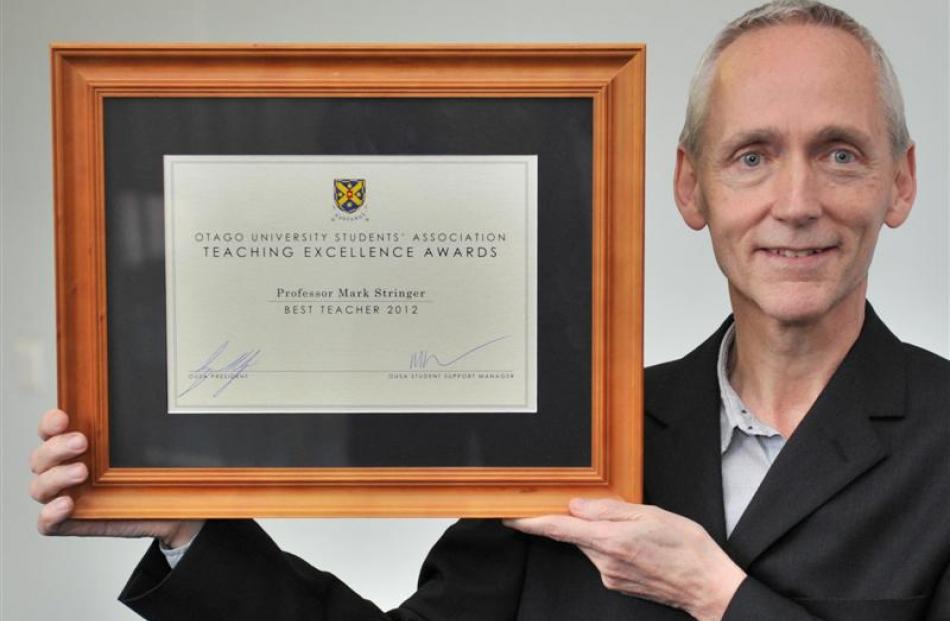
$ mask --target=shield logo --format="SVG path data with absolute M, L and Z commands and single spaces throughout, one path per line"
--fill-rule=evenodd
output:
M 366 183 L 365 179 L 334 179 L 334 201 L 336 208 L 347 214 L 352 214 L 359 210 L 365 204 L 366 188 Z

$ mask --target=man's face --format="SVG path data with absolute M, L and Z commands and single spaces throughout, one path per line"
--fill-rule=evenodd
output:
M 868 270 L 881 224 L 898 227 L 908 215 L 915 191 L 913 149 L 896 158 L 891 149 L 873 61 L 860 43 L 847 33 L 831 28 L 806 25 L 781 25 L 744 34 L 724 50 L 717 64 L 698 160 L 679 152 L 676 183 L 677 202 L 689 226 L 709 228 L 717 261 L 729 281 L 734 308 L 759 312 L 784 324 L 807 323 L 827 315 L 845 299 L 863 301 Z

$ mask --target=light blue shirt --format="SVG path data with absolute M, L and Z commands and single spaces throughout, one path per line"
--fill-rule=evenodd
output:
M 786 443 L 786 438 L 770 426 L 758 419 L 742 401 L 731 385 L 728 378 L 728 364 L 730 352 L 735 340 L 735 323 L 728 328 L 720 346 L 717 368 L 721 399 L 720 417 L 721 463 L 726 532 L 730 535 L 777 456 Z
M 197 533 L 188 542 L 181 546 L 176 548 L 167 548 L 162 545 L 158 546 L 165 557 L 171 569 L 175 568 L 188 549 L 191 545 L 197 535 Z

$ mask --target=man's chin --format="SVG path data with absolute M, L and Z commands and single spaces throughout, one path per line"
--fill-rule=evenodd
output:
M 795 303 L 778 305 L 764 310 L 767 317 L 784 326 L 804 326 L 813 325 L 819 322 L 827 313 L 827 309 L 816 305 L 804 304 L 796 301 Z
M 826 292 L 808 287 L 801 288 L 797 287 L 790 290 L 772 292 L 757 299 L 745 299 L 754 314 L 786 326 L 801 326 L 814 325 L 832 313 L 835 307 L 841 300 L 836 300 Z M 734 299 L 734 304 L 740 300 Z

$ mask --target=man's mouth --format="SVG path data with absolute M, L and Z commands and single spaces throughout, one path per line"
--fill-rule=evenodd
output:
M 772 255 L 787 258 L 802 258 L 825 253 L 834 249 L 834 246 L 827 246 L 825 247 L 801 248 L 786 248 L 782 247 L 770 248 L 763 248 L 761 249 Z

